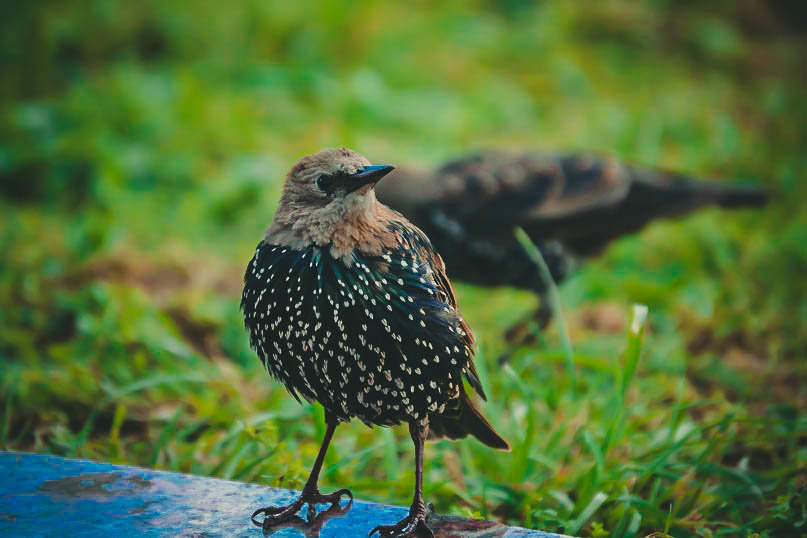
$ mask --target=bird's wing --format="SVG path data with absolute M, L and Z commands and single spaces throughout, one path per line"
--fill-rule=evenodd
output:
M 433 344 L 443 357 L 436 366 L 445 369 L 444 362 L 449 362 L 455 375 L 461 372 L 481 398 L 486 399 L 473 359 L 474 338 L 467 324 L 458 311 L 455 293 L 446 275 L 443 261 L 433 248 L 426 234 L 398 215 L 391 223 L 400 240 L 401 249 L 397 255 L 387 255 L 385 270 L 398 275 L 409 273 L 406 277 L 396 281 L 407 293 L 420 295 L 414 302 L 421 312 L 421 344 L 424 336 L 428 339 L 430 353 Z M 510 450 L 508 442 L 498 434 L 473 403 L 460 382 L 452 399 L 438 411 L 429 415 L 430 437 L 434 438 L 445 437 L 453 439 L 462 438 L 470 434 L 488 446 L 504 450 Z M 461 355 L 463 362 L 455 362 Z M 417 290 L 425 290 L 424 295 Z
M 435 250 L 428 238 L 421 230 L 413 225 L 396 212 L 390 212 L 394 214 L 391 222 L 395 232 L 400 238 L 402 246 L 402 251 L 411 254 L 413 262 L 426 269 L 422 277 L 426 282 L 426 286 L 435 288 L 437 303 L 443 305 L 443 312 L 439 315 L 440 320 L 446 322 L 451 329 L 450 340 L 459 337 L 461 345 L 466 351 L 466 362 L 463 366 L 465 376 L 469 383 L 482 398 L 487 399 L 473 360 L 475 339 L 471 330 L 464 318 L 460 314 L 454 290 L 446 274 L 445 265 L 441 257 Z
M 708 205 L 728 207 L 757 206 L 764 204 L 769 195 L 759 188 L 713 181 L 701 181 L 679 173 L 627 165 L 614 158 L 585 154 L 510 154 L 499 152 L 485 152 L 449 163 L 439 170 L 436 181 L 444 187 L 433 203 L 432 215 L 442 212 L 433 224 L 438 226 L 441 220 L 473 237 L 504 237 L 515 226 L 522 226 L 534 241 L 558 240 L 576 254 L 594 254 L 614 238 L 636 231 L 655 218 L 678 216 Z
M 475 345 L 475 338 L 472 331 L 464 318 L 460 315 L 454 289 L 447 276 L 444 263 L 440 255 L 435 253 L 434 258 L 434 276 L 438 286 L 446 295 L 448 302 L 457 312 L 464 342 L 467 349 L 473 350 Z M 466 378 L 470 384 L 483 400 L 486 400 L 486 395 L 482 386 L 473 358 L 469 356 L 466 366 Z
M 539 222 L 543 223 L 559 220 L 597 208 L 612 206 L 619 203 L 629 190 L 631 179 L 626 169 L 615 160 L 584 155 L 512 154 L 500 152 L 484 152 L 452 161 L 439 169 L 436 180 L 445 186 L 434 204 L 447 218 L 473 234 L 494 235 L 501 232 L 510 233 L 514 226 L 519 225 L 528 228 Z

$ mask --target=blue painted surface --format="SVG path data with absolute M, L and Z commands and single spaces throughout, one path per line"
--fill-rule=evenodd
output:
M 262 537 L 263 531 L 250 523 L 250 514 L 259 507 L 293 502 L 298 492 L 230 481 L 123 466 L 65 459 L 52 456 L 17 453 L 0 453 L 0 536 L 45 536 L 82 537 L 161 536 L 200 537 L 237 536 Z M 272 537 L 297 536 L 345 537 L 364 536 L 376 525 L 394 523 L 406 515 L 407 508 L 356 501 L 344 515 L 327 519 L 320 528 L 287 528 L 273 530 Z M 556 538 L 560 535 L 509 527 L 492 522 L 477 521 L 447 516 L 432 516 L 428 521 L 438 537 L 517 537 Z

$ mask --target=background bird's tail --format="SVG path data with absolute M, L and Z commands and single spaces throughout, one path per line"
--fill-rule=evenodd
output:
M 563 244 L 577 255 L 588 256 L 597 254 L 611 241 L 621 236 L 638 231 L 648 223 L 657 218 L 682 216 L 704 207 L 715 206 L 726 208 L 755 207 L 762 206 L 768 201 L 769 193 L 761 188 L 715 181 L 700 181 L 685 175 L 655 170 L 629 167 L 631 179 L 628 191 L 619 202 L 590 210 L 562 220 L 564 233 Z
M 769 194 L 765 189 L 748 185 L 739 185 L 725 182 L 697 180 L 684 175 L 654 171 L 633 169 L 635 181 L 623 204 L 641 214 L 642 210 L 655 212 L 659 216 L 675 216 L 687 213 L 701 207 L 715 205 L 725 208 L 758 207 L 765 205 L 769 198 Z
M 459 407 L 454 414 L 429 414 L 429 438 L 439 438 L 458 439 L 466 437 L 470 434 L 489 447 L 509 451 L 510 447 L 507 441 L 496 432 L 493 427 L 475 406 L 465 392 L 461 391 Z
M 768 201 L 770 197 L 769 192 L 761 188 L 752 186 L 742 185 L 729 185 L 713 182 L 700 182 L 692 181 L 698 194 L 698 197 L 703 204 L 712 204 L 727 208 L 752 207 L 760 207 L 765 205 Z

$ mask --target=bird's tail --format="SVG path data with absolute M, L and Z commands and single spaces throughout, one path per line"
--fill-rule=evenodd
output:
M 489 447 L 509 451 L 510 447 L 507 441 L 498 434 L 487 420 L 476 407 L 465 392 L 461 390 L 458 409 L 453 414 L 429 414 L 429 438 L 441 438 L 456 439 L 465 438 L 470 434 Z
M 762 188 L 716 181 L 702 181 L 683 175 L 652 170 L 632 169 L 635 181 L 621 206 L 619 213 L 625 217 L 640 221 L 662 216 L 670 217 L 683 215 L 702 207 L 714 205 L 725 208 L 756 207 L 765 205 L 769 198 L 769 192 Z
M 713 204 L 725 208 L 756 207 L 764 206 L 768 201 L 770 197 L 769 192 L 761 188 L 747 185 L 725 184 L 714 182 L 693 182 L 696 186 L 696 191 L 702 204 Z

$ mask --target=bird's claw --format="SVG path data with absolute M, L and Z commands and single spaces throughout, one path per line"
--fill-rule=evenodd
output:
M 425 511 L 419 511 L 414 513 L 410 512 L 411 513 L 395 525 L 379 525 L 372 529 L 368 536 L 371 537 L 377 532 L 380 538 L 408 538 L 417 536 L 423 538 L 434 538 L 434 534 L 427 524 Z
M 271 506 L 257 509 L 251 516 L 251 520 L 254 525 L 266 530 L 294 519 L 304 505 L 308 505 L 306 517 L 309 524 L 315 520 L 317 504 L 331 504 L 327 511 L 338 511 L 342 509 L 340 503 L 343 495 L 349 498 L 348 506 L 352 505 L 353 497 L 352 492 L 347 489 L 341 489 L 329 494 L 323 494 L 316 490 L 308 492 L 304 491 L 298 499 L 288 506 Z M 263 521 L 259 521 L 256 516 L 264 515 Z

